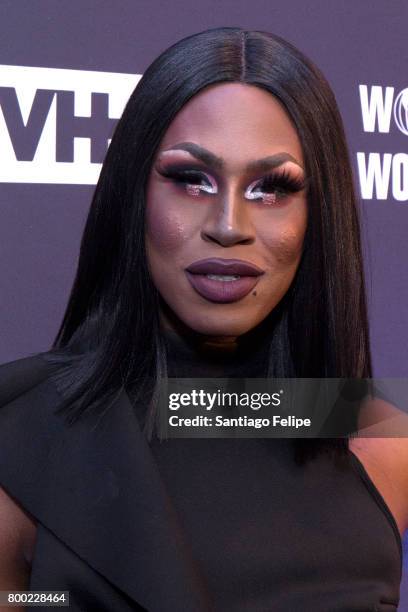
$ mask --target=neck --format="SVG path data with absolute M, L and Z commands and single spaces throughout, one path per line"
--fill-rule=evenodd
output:
M 171 312 L 169 308 L 163 307 L 159 311 L 160 319 L 160 323 L 164 333 L 171 336 L 176 336 L 180 339 L 184 339 L 190 344 L 203 349 L 211 349 L 217 351 L 229 353 L 235 351 L 238 345 L 238 336 L 222 335 L 215 335 L 203 334 L 195 331 L 188 327 L 183 323 Z
M 233 336 L 214 336 L 197 333 L 179 322 L 162 316 L 161 323 L 163 334 L 166 344 L 168 372 L 170 377 L 204 378 L 221 377 L 237 377 L 242 378 L 249 377 L 267 377 L 270 346 L 270 328 L 266 320 L 254 329 L 238 337 Z

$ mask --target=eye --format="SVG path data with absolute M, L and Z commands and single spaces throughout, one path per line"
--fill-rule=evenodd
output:
M 176 168 L 172 168 L 162 169 L 158 170 L 160 174 L 175 183 L 183 187 L 188 194 L 192 196 L 199 196 L 201 192 L 212 194 L 216 194 L 218 191 L 217 185 L 214 179 L 209 175 L 200 170 Z
M 296 177 L 286 172 L 277 172 L 266 175 L 262 178 L 252 182 L 247 188 L 245 192 L 245 198 L 253 200 L 261 200 L 267 204 L 272 205 L 291 194 L 299 192 L 305 188 L 305 180 L 301 177 Z

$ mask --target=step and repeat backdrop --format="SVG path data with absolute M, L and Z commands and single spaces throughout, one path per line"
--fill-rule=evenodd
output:
M 186 35 L 212 27 L 227 25 L 274 32 L 295 44 L 323 70 L 334 90 L 344 119 L 361 205 L 370 320 L 375 375 L 379 377 L 406 377 L 408 373 L 408 113 L 408 5 L 406 0 L 358 0 L 354 2 L 343 0 L 288 0 L 284 3 L 271 0 L 206 0 L 142 1 L 72 0 L 68 3 L 51 0 L 0 0 L 0 286 L 0 363 L 48 349 L 57 331 L 75 272 L 80 238 L 94 187 L 113 130 L 129 96 L 147 66 L 165 48 Z

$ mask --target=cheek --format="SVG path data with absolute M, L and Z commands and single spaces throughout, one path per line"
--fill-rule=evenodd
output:
M 297 219 L 293 223 L 281 222 L 276 221 L 263 225 L 264 229 L 260 234 L 260 238 L 263 245 L 268 254 L 269 263 L 272 268 L 283 271 L 286 269 L 292 270 L 298 263 L 302 254 L 306 225 L 306 217 L 302 216 L 301 218 Z
M 308 211 L 306 199 L 302 198 L 296 204 L 293 208 L 285 213 L 281 216 L 277 216 L 262 225 L 261 234 L 261 239 L 269 255 L 270 265 L 283 271 L 286 269 L 291 270 L 298 265 L 303 251 L 304 240 L 308 222 Z
M 292 229 L 285 229 L 270 238 L 269 243 L 271 254 L 275 261 L 281 266 L 288 266 L 290 267 L 298 262 L 302 251 L 304 235 L 304 231 Z
M 188 228 L 179 207 L 175 206 L 171 199 L 166 199 L 159 189 L 150 189 L 147 193 L 146 216 L 146 241 L 148 249 L 153 249 L 163 255 L 173 254 L 187 238 L 188 234 Z

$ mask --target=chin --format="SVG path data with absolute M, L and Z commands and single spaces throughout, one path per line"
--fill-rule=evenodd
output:
M 196 316 L 198 317 L 189 317 L 188 320 L 184 319 L 184 323 L 191 329 L 196 332 L 205 335 L 212 336 L 237 337 L 246 333 L 255 327 L 261 321 L 248 321 L 248 319 L 242 318 L 235 320 L 231 320 L 231 317 L 225 317 L 220 316 L 212 318 L 206 318 Z

